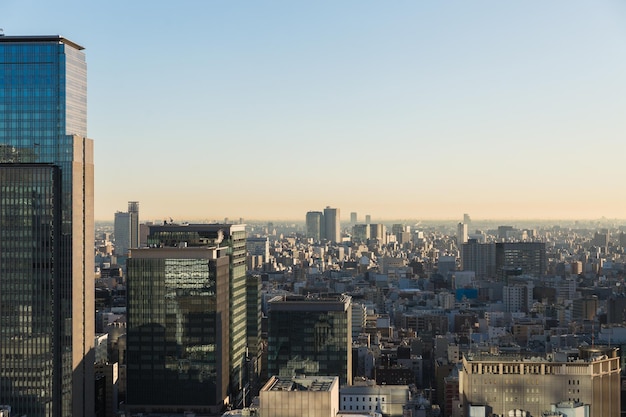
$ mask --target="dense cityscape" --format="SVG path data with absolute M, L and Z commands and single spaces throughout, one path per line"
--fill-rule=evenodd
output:
M 354 203 L 347 208 L 313 189 L 326 187 L 309 178 L 300 182 L 317 198 L 301 199 L 282 178 L 291 176 L 306 157 L 274 166 L 248 166 L 235 158 L 236 152 L 255 153 L 244 146 L 231 154 L 220 149 L 203 157 L 201 169 L 190 159 L 188 173 L 168 167 L 169 145 L 154 164 L 183 189 L 159 185 L 158 199 L 145 202 L 140 191 L 112 181 L 108 186 L 123 189 L 113 202 L 119 210 L 98 217 L 95 178 L 99 136 L 91 140 L 87 130 L 87 64 L 85 47 L 61 35 L 5 35 L 0 29 L 0 417 L 618 417 L 626 414 L 626 220 L 615 218 L 539 220 L 508 215 L 505 209 L 499 218 L 483 218 L 461 204 L 446 204 L 457 216 L 443 221 L 419 213 L 398 219 L 402 198 L 415 190 L 398 193 L 398 200 L 380 198 L 377 212 L 359 204 L 356 196 L 374 196 L 378 185 L 359 179 Z M 276 181 L 262 190 L 273 204 L 256 207 L 255 194 L 248 196 L 244 209 L 218 219 L 207 202 L 228 200 L 241 192 L 241 178 L 260 170 L 271 172 Z M 225 184 L 234 194 L 196 188 L 185 195 L 186 176 L 199 178 L 208 188 Z M 309 206 L 296 220 L 282 214 L 290 199 Z M 390 175 L 386 182 L 408 175 L 391 172 L 392 165 L 401 165 L 398 152 L 376 175 Z M 204 165 L 208 160 L 232 158 L 232 173 Z M 445 178 L 432 187 L 443 196 L 458 186 Z M 125 173 L 130 178 L 155 176 L 151 170 Z M 126 169 L 116 160 L 110 170 Z M 559 190 L 571 184 L 562 178 Z M 347 182 L 337 184 L 338 196 Z M 335 175 L 349 177 L 342 168 Z M 274 207 L 275 219 L 266 215 Z

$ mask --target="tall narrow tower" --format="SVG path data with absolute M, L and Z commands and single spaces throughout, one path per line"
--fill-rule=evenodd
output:
M 87 136 L 86 64 L 83 47 L 60 36 L 0 36 L 0 202 L 0 401 L 11 405 L 15 415 L 42 416 L 94 416 L 93 344 L 94 340 L 94 298 L 93 143 Z
M 328 240 L 332 242 L 339 242 L 341 230 L 340 225 L 340 209 L 336 208 L 326 207 L 324 210 L 324 229 L 325 233 L 324 237 Z

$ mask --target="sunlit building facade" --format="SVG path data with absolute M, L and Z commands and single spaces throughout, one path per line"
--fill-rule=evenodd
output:
M 490 415 L 507 417 L 511 415 L 530 416 L 541 416 L 560 404 L 566 403 L 575 404 L 587 409 L 590 417 L 620 417 L 620 366 L 617 350 L 613 348 L 588 346 L 572 352 L 557 352 L 546 356 L 524 357 L 517 355 L 493 354 L 472 354 L 464 356 L 459 377 L 460 396 L 466 415 L 470 415 L 470 409 L 474 406 L 485 407 L 490 411 Z
M 60 36 L 0 36 L 0 182 L 0 402 L 11 405 L 13 415 L 44 416 L 92 416 L 94 412 L 94 320 L 93 251 L 94 233 L 93 210 L 93 143 L 87 136 L 86 66 L 84 48 Z

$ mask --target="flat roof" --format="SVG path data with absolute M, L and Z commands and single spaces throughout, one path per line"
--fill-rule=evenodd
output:
M 0 35 L 0 43 L 26 43 L 49 42 L 64 43 L 76 49 L 80 50 L 84 50 L 84 47 L 65 38 L 59 35 L 46 35 L 24 36 L 12 36 Z
M 261 390 L 264 391 L 321 391 L 325 392 L 330 391 L 332 386 L 337 383 L 339 377 L 329 376 L 312 376 L 310 377 L 295 377 L 291 378 L 275 377 Z

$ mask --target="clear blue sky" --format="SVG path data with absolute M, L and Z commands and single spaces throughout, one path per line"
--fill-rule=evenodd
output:
M 6 35 L 60 34 L 84 46 L 88 61 L 89 135 L 96 143 L 96 219 L 108 220 L 130 200 L 140 201 L 142 218 L 208 219 L 237 218 L 304 219 L 305 211 L 339 206 L 345 219 L 352 210 L 378 218 L 461 218 L 464 211 L 476 218 L 626 218 L 626 2 L 620 1 L 312 1 L 56 1 L 3 0 L 0 4 L 0 25 Z

